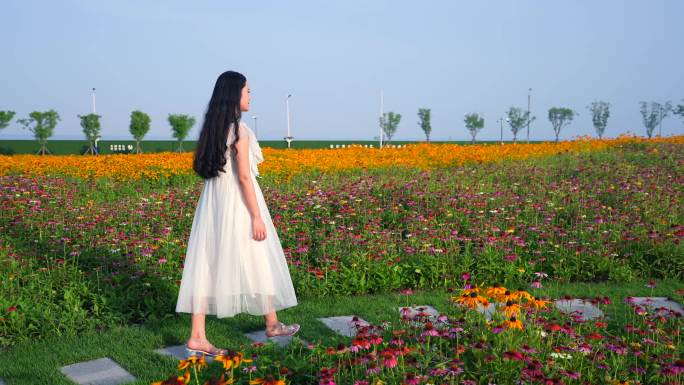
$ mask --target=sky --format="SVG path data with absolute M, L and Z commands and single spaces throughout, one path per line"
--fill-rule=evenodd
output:
M 287 133 L 286 97 L 290 93 L 291 131 L 296 140 L 375 140 L 379 133 L 380 96 L 382 91 L 385 109 L 402 115 L 394 140 L 425 140 L 416 115 L 419 108 L 431 108 L 433 140 L 470 140 L 463 114 L 477 112 L 485 117 L 485 125 L 477 139 L 499 139 L 501 127 L 497 121 L 512 105 L 526 111 L 529 91 L 533 121 L 530 127 L 531 140 L 547 140 L 555 137 L 547 115 L 549 107 L 568 107 L 579 114 L 561 133 L 561 140 L 595 134 L 588 105 L 597 99 L 612 103 L 605 137 L 628 133 L 646 135 L 638 105 L 641 100 L 684 104 L 684 52 L 682 48 L 684 0 L 537 0 L 445 1 L 367 0 L 288 1 L 62 0 L 4 0 L 0 33 L 3 41 L 0 65 L 0 110 L 17 111 L 10 126 L 0 131 L 0 139 L 32 139 L 32 135 L 15 121 L 34 111 L 56 110 L 62 116 L 51 139 L 84 139 L 78 116 L 92 112 L 92 87 L 96 88 L 96 110 L 101 117 L 103 139 L 132 139 L 128 129 L 131 110 L 147 111 L 153 121 L 146 139 L 172 139 L 167 114 L 190 114 L 197 120 L 187 139 L 196 140 L 216 78 L 227 69 L 244 73 L 251 88 L 252 105 L 242 118 L 258 135 L 259 140 L 281 140 Z M 684 120 L 670 116 L 663 121 L 662 135 L 684 134 Z M 503 126 L 504 140 L 513 138 L 509 128 Z M 517 139 L 527 137 L 524 129 Z

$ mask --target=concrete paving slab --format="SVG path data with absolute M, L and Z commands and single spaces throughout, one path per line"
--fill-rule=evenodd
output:
M 322 322 L 328 327 L 336 332 L 341 335 L 351 337 L 355 336 L 357 333 L 357 329 L 356 325 L 361 326 L 366 326 L 370 324 L 359 317 L 357 322 L 352 321 L 354 316 L 334 316 L 336 317 L 317 318 Z
M 578 315 L 578 319 L 583 321 L 592 320 L 604 316 L 604 313 L 598 308 L 590 302 L 582 299 L 575 298 L 567 300 L 565 299 L 554 301 L 556 307 L 562 312 L 567 314 L 571 314 L 573 313 Z
M 110 358 L 106 357 L 98 359 L 69 365 L 60 368 L 60 371 L 73 381 L 82 385 L 117 385 L 129 382 L 133 382 L 137 379 L 129 373 Z
M 657 314 L 665 316 L 676 315 L 677 313 L 681 316 L 684 316 L 684 308 L 678 303 L 666 297 L 627 297 L 625 300 L 626 302 L 644 307 L 649 307 L 655 310 Z

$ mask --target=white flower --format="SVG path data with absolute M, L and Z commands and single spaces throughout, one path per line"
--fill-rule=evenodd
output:
M 559 353 L 553 352 L 549 354 L 551 357 L 556 358 L 569 359 L 573 357 L 569 354 L 563 353 Z

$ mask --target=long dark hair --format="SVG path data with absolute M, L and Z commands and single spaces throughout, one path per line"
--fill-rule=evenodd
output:
M 241 116 L 240 102 L 243 88 L 246 83 L 246 76 L 234 71 L 226 71 L 219 76 L 215 84 L 212 95 L 207 107 L 203 124 L 194 155 L 193 168 L 198 175 L 205 179 L 218 176 L 219 171 L 225 172 L 224 167 L 227 162 L 226 156 L 228 131 L 231 126 L 234 131 L 235 139 L 231 144 L 232 154 L 237 154 L 235 143 L 239 138 L 238 129 Z

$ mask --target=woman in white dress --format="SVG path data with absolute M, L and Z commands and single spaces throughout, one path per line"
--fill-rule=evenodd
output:
M 239 313 L 264 315 L 267 336 L 292 335 L 300 329 L 299 324 L 286 325 L 279 321 L 275 311 L 297 305 L 297 300 L 281 244 L 256 177 L 258 173 L 257 164 L 264 160 L 255 135 L 249 127 L 240 121 L 242 111 L 249 111 L 250 91 L 245 76 L 233 71 L 226 71 L 218 77 L 206 113 L 194 157 L 193 170 L 204 179 L 204 185 L 195 212 L 185 258 L 176 311 L 192 314 L 192 330 L 186 348 L 190 354 L 201 353 L 209 355 L 224 354 L 225 350 L 214 347 L 207 339 L 205 332 L 205 314 L 214 314 L 218 318 L 231 317 Z

